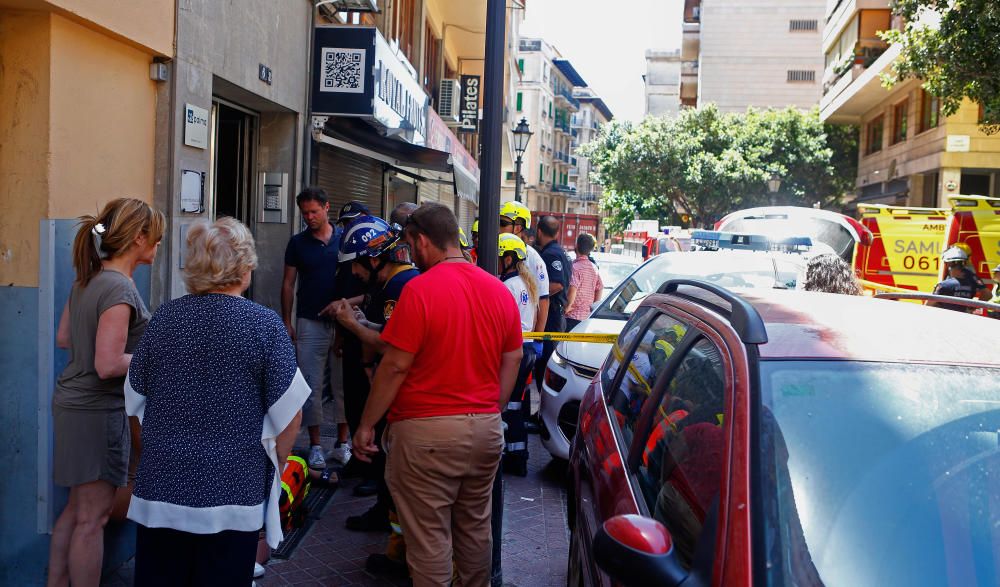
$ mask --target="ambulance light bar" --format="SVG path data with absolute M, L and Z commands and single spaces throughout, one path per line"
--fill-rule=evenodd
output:
M 792 253 L 800 253 L 808 251 L 813 245 L 811 238 L 806 236 L 788 237 L 770 237 L 766 235 L 703 230 L 692 231 L 692 245 L 698 248 L 706 250 L 737 250 L 768 251 Z

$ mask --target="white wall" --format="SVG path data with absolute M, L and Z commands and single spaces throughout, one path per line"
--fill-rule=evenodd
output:
M 810 108 L 819 102 L 824 64 L 821 44 L 827 0 L 704 0 L 702 5 L 699 86 L 699 106 L 713 101 L 724 111 L 744 111 L 747 106 L 766 107 L 782 107 L 793 105 L 802 108 Z M 789 70 L 815 70 L 815 82 L 787 82 Z M 789 21 L 794 20 L 817 20 L 817 31 L 789 31 Z

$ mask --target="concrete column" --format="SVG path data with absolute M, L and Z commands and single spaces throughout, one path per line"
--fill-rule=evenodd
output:
M 938 191 L 939 195 L 936 206 L 941 207 L 947 207 L 947 196 L 952 195 L 958 195 L 960 191 L 962 168 L 942 168 L 940 172 L 939 182 L 940 182 Z

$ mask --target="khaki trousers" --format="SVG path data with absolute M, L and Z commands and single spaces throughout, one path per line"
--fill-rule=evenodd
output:
M 384 441 L 387 449 L 386 477 L 397 508 L 407 547 L 407 560 L 414 587 L 447 586 L 452 584 L 452 559 L 456 566 L 456 587 L 483 587 L 489 584 L 491 556 L 491 500 L 492 486 L 504 445 L 500 414 L 473 414 L 404 420 L 390 424 Z

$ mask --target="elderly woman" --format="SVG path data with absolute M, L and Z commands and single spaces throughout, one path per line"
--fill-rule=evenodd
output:
M 282 540 L 278 506 L 280 474 L 299 428 L 301 409 L 311 390 L 297 368 L 294 349 L 280 317 L 275 312 L 241 297 L 248 287 L 257 259 L 252 236 L 244 225 L 231 218 L 192 224 L 187 236 L 186 281 L 190 295 L 165 303 L 155 312 L 134 355 L 125 386 L 127 412 L 141 420 L 143 451 L 128 515 L 138 526 L 135 565 L 135 585 L 251 585 L 259 530 L 266 527 L 267 543 L 274 548 Z
M 851 266 L 839 256 L 831 254 L 821 254 L 810 259 L 807 264 L 805 279 L 802 286 L 803 290 L 850 295 L 862 295 L 862 288 Z

